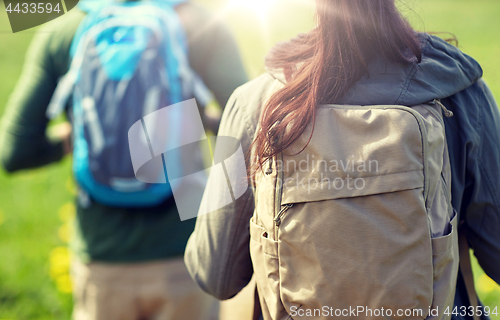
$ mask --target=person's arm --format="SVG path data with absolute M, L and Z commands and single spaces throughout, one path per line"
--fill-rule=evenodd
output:
M 68 151 L 69 131 L 67 125 L 57 128 L 50 139 L 46 132 L 49 121 L 45 114 L 59 77 L 63 75 L 68 69 L 69 47 L 77 27 L 84 15 L 81 11 L 75 9 L 45 26 L 35 34 L 27 53 L 21 75 L 8 102 L 0 124 L 0 154 L 1 162 L 6 171 L 13 172 L 18 170 L 39 167 L 60 160 Z
M 232 203 L 220 209 L 203 216 L 198 217 L 195 229 L 188 242 L 185 253 L 185 262 L 192 277 L 204 291 L 221 300 L 229 299 L 235 295 L 248 284 L 253 273 L 249 250 L 249 221 L 254 211 L 254 202 L 252 189 L 248 188 L 244 195 Z M 242 102 L 237 90 L 229 101 L 223 115 L 219 136 L 228 136 L 240 140 L 244 154 L 249 150 L 253 136 L 252 129 L 245 120 L 241 106 Z M 210 174 L 204 197 L 211 199 L 216 199 L 223 196 L 227 191 L 226 176 Z M 226 172 L 230 176 L 236 173 Z
M 214 95 L 219 105 L 223 108 L 227 103 L 229 98 L 235 89 L 248 81 L 248 80 L 235 39 L 224 23 L 201 6 L 190 3 L 181 5 L 176 9 L 185 28 L 188 40 L 189 54 L 189 61 L 192 68 L 201 78 Z
M 472 145 L 468 147 L 467 171 L 468 181 L 465 186 L 464 205 L 462 213 L 466 226 L 465 230 L 470 244 L 479 263 L 488 276 L 500 284 L 500 161 L 500 112 L 491 91 L 484 82 L 480 81 L 477 89 L 476 102 L 479 106 L 477 117 L 477 131 L 479 144 L 476 150 Z
M 46 134 L 47 125 L 49 121 L 45 115 L 46 108 L 55 89 L 57 79 L 54 74 L 48 48 L 50 43 L 51 34 L 43 33 L 37 33 L 31 43 L 26 56 L 21 76 L 17 83 L 14 91 L 10 97 L 1 121 L 1 158 L 4 168 L 10 172 L 22 169 L 38 167 L 61 159 L 63 155 L 63 141 L 50 141 Z

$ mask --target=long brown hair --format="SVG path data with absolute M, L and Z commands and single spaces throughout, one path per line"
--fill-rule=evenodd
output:
M 405 63 L 421 60 L 421 47 L 416 33 L 398 11 L 395 5 L 395 0 L 316 0 L 317 27 L 310 32 L 274 47 L 266 58 L 267 69 L 278 69 L 284 72 L 287 82 L 285 87 L 273 94 L 263 110 L 260 121 L 261 129 L 253 142 L 258 160 L 256 169 L 261 167 L 265 161 L 283 151 L 301 136 L 309 123 L 314 122 L 317 105 L 336 103 L 358 79 L 367 73 L 367 65 L 374 57 L 383 57 L 386 61 Z

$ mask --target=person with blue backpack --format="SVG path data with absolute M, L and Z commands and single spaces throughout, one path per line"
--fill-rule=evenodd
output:
M 152 162 L 162 166 L 153 173 L 153 181 L 142 182 L 134 165 L 133 144 L 129 146 L 131 128 L 142 123 L 147 134 L 148 116 L 159 112 L 164 108 L 195 98 L 205 125 L 216 132 L 217 122 L 205 116 L 204 108 L 213 98 L 224 107 L 235 88 L 246 82 L 247 78 L 234 40 L 224 25 L 216 21 L 201 7 L 186 1 L 155 0 L 151 1 L 81 1 L 76 8 L 49 24 L 36 34 L 28 53 L 22 75 L 8 103 L 1 127 L 2 141 L 0 152 L 2 164 L 8 172 L 40 167 L 59 160 L 67 153 L 73 152 L 73 173 L 79 188 L 78 194 L 75 235 L 71 247 L 75 257 L 72 268 L 74 287 L 73 319 L 213 319 L 217 313 L 217 303 L 199 289 L 190 278 L 182 259 L 186 242 L 194 227 L 195 220 L 181 221 L 173 195 L 174 185 L 169 185 L 164 166 L 182 171 L 186 161 L 175 153 L 158 156 Z M 158 130 L 168 136 L 166 143 L 179 143 L 171 140 L 186 135 L 193 114 L 183 107 L 169 113 L 170 120 Z M 59 125 L 59 137 L 50 140 L 45 133 L 50 119 L 66 111 L 73 130 L 66 125 Z M 152 147 L 154 138 L 151 132 L 144 144 Z M 163 179 L 165 183 L 154 183 Z

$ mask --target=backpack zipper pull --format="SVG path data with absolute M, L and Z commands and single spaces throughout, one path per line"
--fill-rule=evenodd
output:
M 273 169 L 272 166 L 273 162 L 272 159 L 269 159 L 269 166 L 267 170 L 266 171 L 266 175 L 271 175 L 273 173 Z
M 286 204 L 284 208 L 281 209 L 277 216 L 274 220 L 277 227 L 279 227 L 281 223 L 281 219 L 285 212 L 292 207 L 293 207 L 294 204 L 292 203 L 290 204 Z
M 444 115 L 449 118 L 454 116 L 454 113 L 450 110 L 449 110 L 441 103 L 439 99 L 434 99 L 432 102 L 432 104 L 436 104 L 440 106 L 443 110 L 444 111 Z

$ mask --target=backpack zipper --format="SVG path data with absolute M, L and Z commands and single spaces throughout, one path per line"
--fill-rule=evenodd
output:
M 279 225 L 281 224 L 281 216 L 285 213 L 283 212 L 289 209 L 282 208 L 282 201 L 283 183 L 282 183 L 284 173 L 282 168 L 276 168 L 276 174 L 275 197 L 275 205 L 274 212 L 276 215 L 274 219 L 275 224 L 274 231 L 274 237 L 275 241 L 279 241 L 278 240 Z M 283 157 L 283 153 L 279 153 L 276 157 L 276 161 L 282 161 Z
M 441 180 L 443 185 L 445 189 L 444 191 L 445 195 L 445 197 L 449 205 L 452 206 L 451 200 L 451 196 L 448 191 L 448 183 L 447 183 L 443 173 L 442 171 L 440 176 L 441 176 L 440 180 Z
M 295 204 L 292 203 L 290 204 L 286 204 L 285 207 L 282 208 L 275 219 L 274 220 L 277 227 L 279 227 L 281 223 L 281 219 L 284 214 Z
M 444 112 L 444 115 L 449 118 L 454 116 L 454 113 L 450 110 L 445 107 L 440 101 L 439 99 L 434 99 L 434 100 L 429 103 L 436 105 L 434 104 L 436 104 L 440 106 Z
M 273 172 L 273 160 L 271 157 L 269 160 L 269 166 L 265 173 L 267 175 L 271 175 Z

